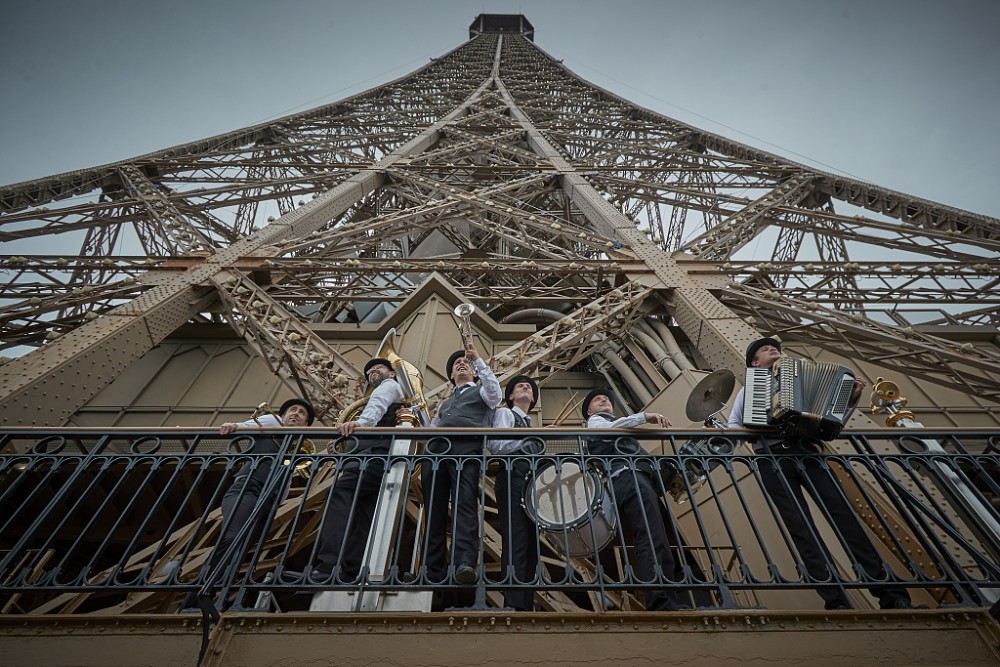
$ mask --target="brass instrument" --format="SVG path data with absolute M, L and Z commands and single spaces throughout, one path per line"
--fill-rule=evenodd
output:
M 259 404 L 250 417 L 261 429 L 265 428 L 257 418 L 260 415 L 266 413 L 274 417 L 279 424 L 283 425 L 283 421 L 279 415 L 273 411 L 273 410 L 266 401 Z M 316 451 L 315 443 L 310 439 L 304 438 L 298 448 L 298 453 L 310 455 L 314 455 Z M 295 465 L 294 475 L 308 479 L 311 461 L 302 461 Z M 289 462 L 285 460 L 285 466 Z
M 473 347 L 473 343 L 471 322 L 471 316 L 476 310 L 475 306 L 467 302 L 456 307 L 453 312 L 460 321 L 458 326 L 460 335 L 462 339 L 464 348 L 467 349 Z
M 400 357 L 394 349 L 396 330 L 392 327 L 386 335 L 372 357 L 386 359 L 391 364 L 396 376 L 396 380 L 403 392 L 405 405 L 414 414 L 408 415 L 399 415 L 396 424 L 408 423 L 413 426 L 429 426 L 430 420 L 427 411 L 427 404 L 422 391 L 422 376 L 415 366 Z M 337 425 L 356 420 L 366 405 L 374 388 L 369 386 L 362 397 L 348 405 L 338 416 Z

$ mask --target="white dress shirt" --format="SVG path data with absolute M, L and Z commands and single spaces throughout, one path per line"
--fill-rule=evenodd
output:
M 402 403 L 405 399 L 401 386 L 393 379 L 387 378 L 373 390 L 364 409 L 359 416 L 357 420 L 361 426 L 372 427 L 380 421 L 392 403 Z
M 517 405 L 511 409 L 504 407 L 500 407 L 496 410 L 493 424 L 494 428 L 500 428 L 507 429 L 516 427 L 515 414 L 519 415 L 529 423 L 531 418 L 521 410 Z M 513 453 L 522 443 L 522 439 L 508 439 L 504 440 L 498 439 L 488 441 L 487 446 L 491 453 L 496 455 Z

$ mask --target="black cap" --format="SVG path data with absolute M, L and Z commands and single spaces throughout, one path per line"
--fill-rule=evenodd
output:
M 446 374 L 450 382 L 455 386 L 455 382 L 452 378 L 452 371 L 454 363 L 459 359 L 466 356 L 466 352 L 465 349 L 454 352 L 449 358 L 446 367 Z
M 382 358 L 374 358 L 367 362 L 364 368 L 364 374 L 366 378 L 371 368 L 378 365 L 384 365 L 391 370 L 395 370 L 394 369 L 390 361 Z
M 294 405 L 300 405 L 306 409 L 307 413 L 308 425 L 312 426 L 315 416 L 315 412 L 311 403 L 303 398 L 293 398 L 285 401 L 281 406 L 278 412 L 279 415 L 283 417 L 287 409 Z
M 765 337 L 752 342 L 748 347 L 746 351 L 746 366 L 751 368 L 754 356 L 760 348 L 769 345 L 774 346 L 780 353 L 781 349 L 781 342 L 773 338 Z
M 584 421 L 587 421 L 588 417 L 587 411 L 590 403 L 596 396 L 605 395 L 613 402 L 614 398 L 609 388 L 602 387 L 596 388 L 590 391 L 585 398 L 581 406 L 581 410 Z
M 509 397 L 515 385 L 521 382 L 526 382 L 530 384 L 532 391 L 533 398 L 530 405 L 529 410 L 533 409 L 538 400 L 539 392 L 537 385 L 533 379 L 525 375 L 517 375 L 510 379 L 506 386 L 504 400 L 509 408 L 513 408 L 513 402 Z

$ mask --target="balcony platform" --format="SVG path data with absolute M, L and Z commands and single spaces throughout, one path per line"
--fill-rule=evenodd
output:
M 1000 626 L 984 608 L 874 611 L 776 611 L 766 610 L 552 614 L 462 611 L 410 614 L 286 613 L 282 614 L 228 613 L 213 627 L 203 666 L 239 665 L 248 667 L 331 664 L 348 665 L 377 664 L 436 666 L 490 665 L 568 667 L 587 663 L 632 666 L 656 664 L 764 666 L 778 664 L 844 666 L 991 666 L 1000 664 Z M 0 665 L 61 667 L 92 665 L 106 667 L 196 665 L 202 638 L 201 616 L 192 614 L 167 615 L 73 616 L 0 616 Z

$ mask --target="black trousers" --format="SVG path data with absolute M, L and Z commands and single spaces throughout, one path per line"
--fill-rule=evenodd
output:
M 826 512 L 843 539 L 843 545 L 869 578 L 882 579 L 887 576 L 884 564 L 865 532 L 832 472 L 823 466 L 823 460 L 815 455 L 819 449 L 807 439 L 787 439 L 781 444 L 759 445 L 754 448 L 759 453 L 772 453 L 778 457 L 776 461 L 757 459 L 763 485 L 773 501 L 811 579 L 820 582 L 835 580 L 831 570 L 832 559 L 827 549 L 817 540 L 818 532 L 816 523 L 807 506 L 804 490 L 809 493 L 818 507 Z M 889 584 L 877 584 L 869 587 L 870 592 L 879 599 L 881 608 L 891 608 L 896 601 L 902 599 L 909 601 L 908 592 L 903 588 Z M 850 605 L 842 589 L 832 585 L 818 585 L 817 590 L 827 609 Z
M 382 489 L 386 460 L 380 457 L 388 455 L 388 446 L 360 452 L 372 458 L 357 460 L 348 459 L 340 471 L 330 491 L 319 538 L 318 558 L 315 570 L 324 575 L 334 572 L 338 566 L 341 580 L 353 580 L 359 575 L 369 534 L 371 530 L 378 497 Z
M 463 564 L 477 566 L 480 543 L 478 500 L 481 461 L 474 459 L 457 460 L 448 456 L 421 463 L 421 483 L 424 499 L 426 519 L 424 562 L 430 582 L 442 582 L 446 579 L 449 560 L 456 566 Z M 453 439 L 448 455 L 482 454 L 482 442 L 478 440 L 471 443 Z M 450 560 L 448 556 L 446 534 L 450 529 L 452 533 L 452 551 Z M 452 511 L 452 520 L 449 522 L 449 503 Z M 434 453 L 430 442 L 427 453 Z
M 657 488 L 649 474 L 641 471 L 626 470 L 610 478 L 619 518 L 631 530 L 635 543 L 636 565 L 635 577 L 643 583 L 651 583 L 672 577 L 675 570 L 675 563 L 664 523 L 661 515 Z M 680 600 L 677 590 L 665 588 L 644 589 L 646 610 L 676 610 Z M 658 565 L 660 572 L 658 576 L 656 569 Z
M 502 540 L 501 565 L 501 580 L 508 580 L 513 565 L 513 578 L 508 581 L 512 584 L 529 584 L 536 580 L 539 557 L 537 533 L 535 524 L 523 509 L 524 488 L 530 472 L 530 463 L 513 455 L 510 460 L 503 462 L 496 476 L 495 490 Z M 504 590 L 504 605 L 519 610 L 534 610 L 534 591 L 527 589 Z
M 257 465 L 253 467 L 253 461 L 246 463 L 235 475 L 221 502 L 221 510 L 223 518 L 222 532 L 207 562 L 207 567 L 210 577 L 213 570 L 220 565 L 223 557 L 236 539 L 242 528 L 248 523 L 255 508 L 266 491 L 274 461 L 264 459 L 256 461 Z M 263 507 L 254 522 L 246 539 L 246 544 L 254 548 L 268 527 L 271 506 Z M 255 454 L 275 454 L 280 451 L 278 443 L 270 438 L 258 438 L 248 451 Z M 284 487 L 273 486 L 265 502 L 275 503 L 281 496 Z M 194 607 L 197 603 L 197 596 L 192 592 L 184 600 L 182 608 Z

